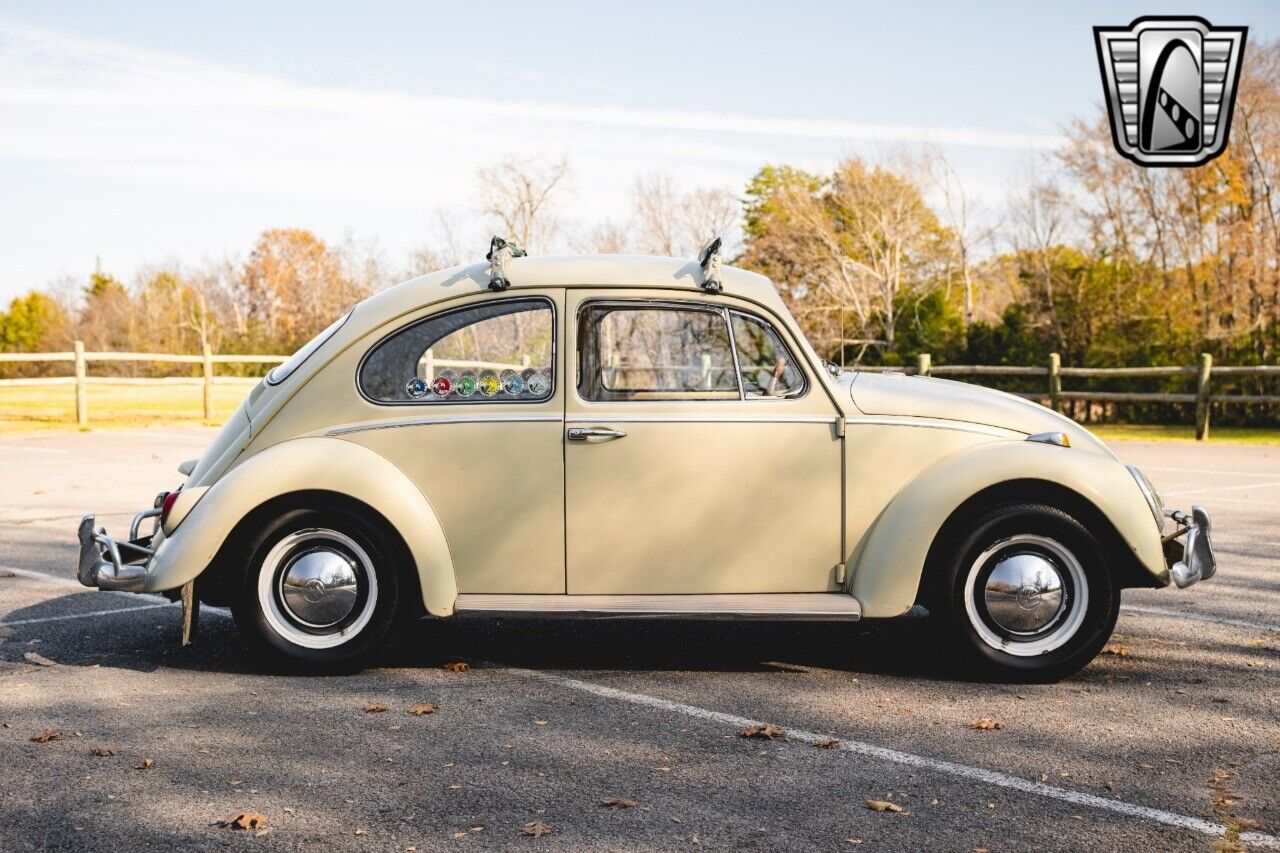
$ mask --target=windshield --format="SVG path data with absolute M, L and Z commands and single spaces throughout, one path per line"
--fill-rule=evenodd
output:
M 350 315 L 349 311 L 320 333 L 291 356 L 288 360 L 272 369 L 267 375 L 266 382 L 272 385 L 277 385 L 286 379 L 313 353 L 321 346 L 337 331 Z

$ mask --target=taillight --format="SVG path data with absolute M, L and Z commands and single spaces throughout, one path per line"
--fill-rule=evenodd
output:
M 166 494 L 163 499 L 161 506 L 160 522 L 161 526 L 166 525 L 171 511 L 181 491 L 181 486 L 179 488 Z

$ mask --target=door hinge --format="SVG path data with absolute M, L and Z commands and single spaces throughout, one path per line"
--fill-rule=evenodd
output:
M 841 562 L 835 565 L 835 580 L 837 584 L 843 585 L 846 581 L 847 570 L 845 562 Z

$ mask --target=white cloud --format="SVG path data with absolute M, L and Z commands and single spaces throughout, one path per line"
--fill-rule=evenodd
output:
M 465 206 L 473 200 L 475 170 L 508 154 L 570 157 L 577 189 L 570 214 L 583 220 L 622 215 L 635 174 L 665 172 L 685 184 L 740 186 L 764 162 L 829 162 L 857 143 L 923 142 L 992 152 L 1054 148 L 1062 141 L 1053 134 L 1012 134 L 965 127 L 910 127 L 851 122 L 827 118 L 785 119 L 706 112 L 471 98 L 449 98 L 312 85 L 167 54 L 0 21 L 0 175 L 37 165 L 63 188 L 48 187 L 53 195 L 82 179 L 114 179 L 128 185 L 139 209 L 147 197 L 165 200 L 164 216 L 194 222 L 202 209 L 210 221 L 244 220 L 246 230 L 281 224 L 381 234 L 388 246 L 406 246 L 434 208 Z M 34 254 L 38 241 L 24 241 L 21 229 L 49 228 L 9 208 L 0 223 L 9 233 L 0 266 L 0 289 L 33 286 L 61 271 Z M 174 251 L 213 253 L 242 248 L 243 230 L 228 229 L 148 248 L 165 223 L 148 222 L 145 211 L 134 210 L 137 245 L 118 247 L 129 261 Z M 107 238 L 71 209 L 58 223 L 78 264 L 109 247 L 92 245 Z M 305 205 L 314 222 L 279 221 Z

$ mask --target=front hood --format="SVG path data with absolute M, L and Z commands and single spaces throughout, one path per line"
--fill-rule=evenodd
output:
M 877 374 L 854 372 L 840 375 L 841 384 L 848 386 L 851 398 L 858 411 L 870 416 L 919 417 L 984 425 L 1030 434 L 1053 431 L 1066 432 L 1074 446 L 1094 449 L 1110 455 L 1110 451 L 1089 432 L 1068 418 L 1048 408 L 1011 394 L 976 385 L 941 379 L 892 373 Z

